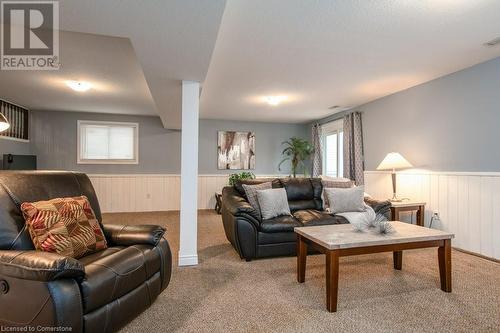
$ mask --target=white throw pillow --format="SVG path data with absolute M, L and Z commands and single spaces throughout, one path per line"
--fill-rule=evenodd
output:
M 261 212 L 262 219 L 268 219 L 273 218 L 278 216 L 291 215 L 291 214 L 288 202 L 286 190 L 283 188 L 276 188 L 278 189 L 257 190 L 257 196 Z
M 331 213 L 336 214 L 336 213 L 355 212 L 365 212 L 364 197 L 364 186 L 357 186 L 359 187 L 347 188 L 325 188 L 325 194 L 328 200 Z

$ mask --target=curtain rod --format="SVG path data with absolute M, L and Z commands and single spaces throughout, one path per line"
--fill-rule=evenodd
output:
M 323 125 L 327 123 L 342 119 L 345 116 L 353 113 L 358 112 L 362 113 L 362 111 L 350 110 L 345 110 L 326 117 L 313 122 L 313 124 L 316 124 Z

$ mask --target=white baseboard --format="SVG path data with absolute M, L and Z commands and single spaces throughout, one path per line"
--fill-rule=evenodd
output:
M 191 266 L 198 265 L 198 255 L 181 255 L 179 252 L 179 257 L 178 266 Z

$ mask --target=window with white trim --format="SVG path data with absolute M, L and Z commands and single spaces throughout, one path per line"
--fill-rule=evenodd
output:
M 77 164 L 138 164 L 138 133 L 139 127 L 138 123 L 90 121 L 82 121 L 78 120 L 78 131 Z
M 331 177 L 343 177 L 343 121 L 342 119 L 322 125 L 322 134 L 323 156 L 323 175 Z

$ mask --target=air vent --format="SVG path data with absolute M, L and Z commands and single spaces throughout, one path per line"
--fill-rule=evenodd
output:
M 331 110 L 339 108 L 341 106 L 337 105 L 335 105 L 328 108 L 329 109 Z
M 492 46 L 496 46 L 494 45 L 500 44 L 500 37 L 498 37 L 494 39 L 485 43 L 484 45 L 487 46 L 491 47 Z
M 23 140 L 29 140 L 29 121 L 30 119 L 28 110 L 24 108 L 8 102 L 0 100 L 0 113 L 3 114 L 10 124 L 10 127 L 5 131 L 0 134 L 0 137 L 6 137 L 14 139 Z

